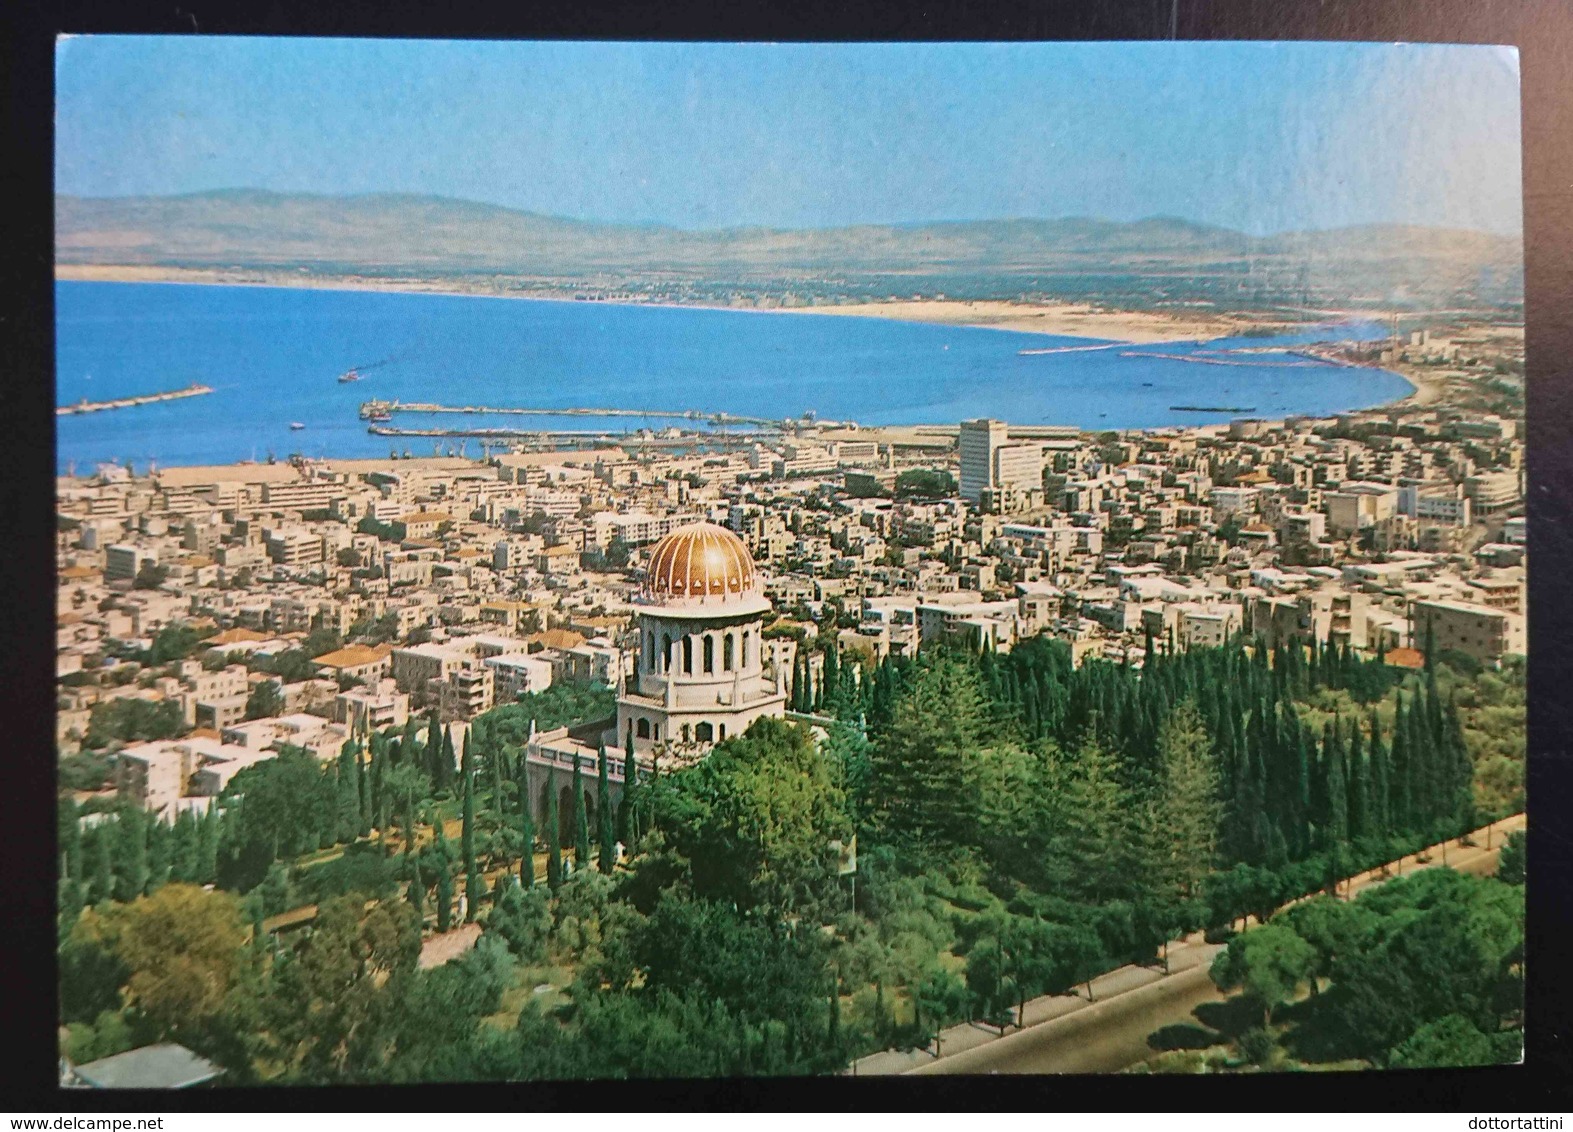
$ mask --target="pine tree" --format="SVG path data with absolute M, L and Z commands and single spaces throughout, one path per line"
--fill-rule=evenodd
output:
M 563 874 L 561 852 L 561 838 L 558 795 L 555 783 L 555 766 L 549 772 L 546 823 L 546 836 L 548 852 L 547 867 L 547 880 L 549 888 L 555 893 L 563 881 Z
M 1132 857 L 1130 797 L 1118 779 L 1116 760 L 1110 750 L 1095 740 L 1089 740 L 1080 748 L 1064 786 L 1064 822 L 1056 858 L 1067 863 L 1073 862 L 1071 884 L 1079 886 L 1087 899 L 1099 903 L 1121 898 L 1131 882 Z
M 608 753 L 604 744 L 599 747 L 597 797 L 597 823 L 599 838 L 598 867 L 603 874 L 612 874 L 615 860 L 615 842 L 614 823 L 609 784 Z
M 1161 777 L 1160 821 L 1173 848 L 1174 882 L 1178 894 L 1191 898 L 1199 894 L 1203 881 L 1213 868 L 1222 810 L 1218 795 L 1217 769 L 1208 749 L 1208 738 L 1196 707 L 1188 702 L 1171 712 L 1160 733 Z
M 576 872 L 590 867 L 590 843 L 587 811 L 580 761 L 576 755 L 572 781 L 574 801 L 574 868 Z

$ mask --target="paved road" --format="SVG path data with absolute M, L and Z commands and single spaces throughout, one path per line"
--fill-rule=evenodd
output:
M 939 1059 L 924 1051 L 880 1053 L 861 1060 L 854 1071 L 859 1075 L 898 1073 L 941 1074 L 1115 1072 L 1153 1055 L 1146 1037 L 1164 1026 L 1192 1021 L 1196 1006 L 1225 998 L 1213 985 L 1207 970 L 1222 945 L 1206 944 L 1198 933 L 1170 946 L 1170 975 L 1149 968 L 1123 967 L 1094 980 L 1094 1001 L 1072 995 L 1045 997 L 1027 1003 L 1025 1028 L 999 1036 L 997 1031 L 974 1024 L 952 1027 L 941 1035 Z M 1525 826 L 1522 814 L 1488 828 L 1475 832 L 1472 847 L 1450 843 L 1446 852 L 1447 866 L 1478 875 L 1492 872 L 1506 833 Z M 1443 864 L 1441 847 L 1432 847 L 1426 865 L 1413 855 L 1350 879 L 1341 891 L 1347 897 L 1397 875 Z

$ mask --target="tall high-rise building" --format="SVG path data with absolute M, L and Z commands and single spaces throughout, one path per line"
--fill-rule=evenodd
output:
M 994 452 L 1007 443 L 1008 429 L 1005 422 L 982 418 L 960 422 L 958 439 L 960 462 L 960 493 L 966 501 L 975 504 L 980 503 L 983 494 L 996 486 Z
M 1041 490 L 1042 448 L 1041 444 L 1009 444 L 1006 422 L 983 418 L 961 422 L 958 439 L 960 462 L 960 495 L 970 503 L 991 510 L 1007 510 L 1011 505 L 1027 503 L 1033 493 Z

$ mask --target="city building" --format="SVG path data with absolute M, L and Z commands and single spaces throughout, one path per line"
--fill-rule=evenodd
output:
M 1005 422 L 984 418 L 960 422 L 958 435 L 961 498 L 985 510 L 1007 511 L 1026 506 L 1041 496 L 1042 482 L 1042 446 L 1038 444 L 1010 444 L 1008 426 Z
M 640 755 L 662 749 L 694 755 L 731 735 L 740 734 L 760 716 L 784 716 L 787 698 L 786 673 L 770 661 L 761 633 L 763 617 L 772 607 L 763 595 L 753 559 L 744 543 L 730 530 L 710 523 L 696 523 L 672 532 L 654 547 L 635 606 L 639 647 L 637 668 L 619 699 L 613 746 L 631 743 Z

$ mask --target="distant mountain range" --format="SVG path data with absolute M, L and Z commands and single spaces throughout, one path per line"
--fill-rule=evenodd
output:
M 432 196 L 380 194 L 339 197 L 242 189 L 164 197 L 56 198 L 56 246 L 58 263 L 422 279 L 487 277 L 513 289 L 628 291 L 692 298 L 786 294 L 812 301 L 943 293 L 952 298 L 1068 298 L 1144 305 L 1201 302 L 1221 306 L 1512 307 L 1523 303 L 1522 240 L 1474 231 L 1378 225 L 1257 237 L 1164 216 L 1125 223 L 1086 218 L 989 220 L 795 230 L 754 228 L 690 231 L 668 227 L 593 223 Z

